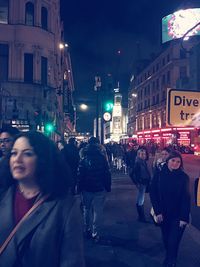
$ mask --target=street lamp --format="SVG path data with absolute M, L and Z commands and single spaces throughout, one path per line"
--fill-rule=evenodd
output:
M 84 104 L 80 104 L 80 109 L 84 111 L 88 110 L 88 105 L 87 105 L 83 103 Z
M 184 49 L 183 42 L 184 41 L 188 40 L 190 36 L 188 36 L 188 34 L 200 25 L 200 21 L 191 28 L 182 36 L 181 41 L 181 46 L 182 50 L 183 50 L 187 53 L 191 53 L 188 51 L 187 50 L 185 47 Z

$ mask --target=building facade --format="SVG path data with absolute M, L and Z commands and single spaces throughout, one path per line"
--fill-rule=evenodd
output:
M 128 135 L 131 136 L 137 134 L 137 138 L 140 143 L 151 142 L 161 143 L 164 145 L 175 142 L 186 145 L 190 144 L 192 136 L 194 133 L 194 128 L 190 127 L 185 130 L 185 128 L 173 128 L 167 127 L 166 120 L 166 106 L 167 88 L 191 90 L 196 86 L 192 86 L 190 77 L 194 59 L 191 62 L 191 53 L 186 52 L 191 50 L 199 43 L 198 38 L 193 37 L 184 45 L 186 49 L 183 49 L 181 41 L 177 40 L 168 43 L 160 54 L 137 75 L 132 77 L 128 98 Z M 193 80 L 193 84 L 195 84 L 195 77 Z M 195 88 L 196 91 L 199 88 Z
M 66 69 L 64 63 L 64 58 L 65 54 L 62 49 L 62 26 L 60 18 L 60 0 L 34 0 L 29 1 L 25 0 L 3 0 L 0 3 L 0 69 L 1 95 L 0 107 L 1 117 L 1 123 L 9 123 L 23 129 L 38 129 L 43 130 L 45 123 L 50 122 L 54 123 L 56 127 L 56 131 L 58 135 L 63 135 L 65 129 L 64 122 L 64 107 L 63 100 L 65 83 L 64 78 Z

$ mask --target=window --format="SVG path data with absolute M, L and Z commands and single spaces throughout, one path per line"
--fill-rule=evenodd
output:
M 171 61 L 170 60 L 170 54 L 168 54 L 167 57 L 167 62 Z
M 31 83 L 33 82 L 33 54 L 31 54 L 25 53 L 24 56 L 24 82 Z
M 41 57 L 41 84 L 46 85 L 47 85 L 47 73 L 48 61 L 46 57 Z
M 180 79 L 187 77 L 187 67 L 185 66 L 181 66 L 179 70 L 180 74 Z
M 156 82 L 156 90 L 159 90 L 159 79 L 157 79 Z
M 30 2 L 28 2 L 27 4 L 26 2 L 25 13 L 26 11 L 25 16 L 25 24 L 30 26 L 34 26 L 34 4 Z
M 9 3 L 8 5 L 9 1 L 7 0 L 0 0 L 0 23 L 7 24 L 8 24 L 8 13 Z
M 153 81 L 152 86 L 152 92 L 156 91 L 155 90 L 155 81 Z
M 162 100 L 165 100 L 166 99 L 166 95 L 165 91 L 162 91 Z
M 0 81 L 4 81 L 8 80 L 8 55 L 9 49 L 7 44 L 0 44 Z
M 48 13 L 47 8 L 43 7 L 42 6 L 41 13 L 41 27 L 46 30 L 48 29 Z
M 166 84 L 165 73 L 162 77 L 162 85 L 165 85 Z
M 167 74 L 167 84 L 170 84 L 171 79 L 170 78 L 170 71 L 168 71 Z
M 157 94 L 156 97 L 156 104 L 160 103 L 159 102 L 159 94 Z
M 186 57 L 186 51 L 182 49 L 180 51 L 180 57 L 181 59 L 185 59 Z

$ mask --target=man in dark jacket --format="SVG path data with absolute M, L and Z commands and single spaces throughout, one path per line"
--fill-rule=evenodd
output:
M 77 171 L 80 158 L 79 155 L 79 151 L 77 147 L 77 143 L 75 138 L 74 137 L 70 137 L 72 138 L 69 138 L 68 144 L 65 145 L 61 152 L 62 152 L 67 163 L 71 170 L 73 180 L 72 183 L 72 193 L 75 194 L 76 194 L 77 178 Z
M 104 201 L 105 203 L 106 192 L 111 192 L 111 176 L 107 159 L 103 147 L 99 143 L 98 138 L 91 137 L 88 143 L 89 143 L 84 150 L 83 159 L 80 161 L 78 175 L 79 184 L 79 188 L 82 194 L 83 207 L 84 227 L 85 233 L 87 237 L 92 236 L 96 242 L 100 238 L 99 234 L 100 230 L 100 223 L 102 220 Z

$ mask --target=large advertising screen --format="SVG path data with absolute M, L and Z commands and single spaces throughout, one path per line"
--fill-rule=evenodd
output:
M 186 32 L 192 28 L 200 22 L 200 8 L 192 8 L 190 9 L 180 10 L 176 12 L 166 16 L 162 19 L 162 43 L 183 37 Z M 198 25 L 198 26 L 188 33 L 185 39 L 189 38 L 190 36 L 199 35 L 200 35 L 200 25 Z

